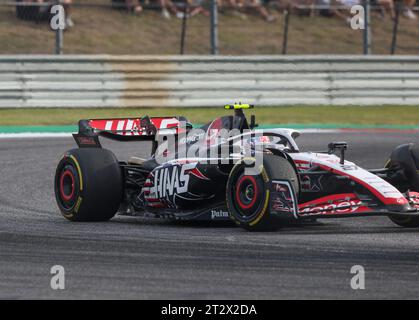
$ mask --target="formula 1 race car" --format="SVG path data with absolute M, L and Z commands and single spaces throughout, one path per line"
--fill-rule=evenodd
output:
M 235 104 L 224 107 L 234 110 L 234 115 L 220 117 L 201 127 L 195 128 L 183 117 L 147 117 L 124 119 L 99 119 L 79 121 L 79 132 L 73 135 L 79 147 L 66 152 L 58 164 L 55 177 L 55 195 L 60 210 L 64 217 L 72 221 L 103 221 L 111 219 L 115 214 L 152 216 L 180 220 L 233 220 L 236 224 L 249 230 L 273 230 L 290 221 L 326 218 L 386 215 L 395 223 L 404 227 L 419 227 L 419 150 L 408 144 L 397 147 L 392 153 L 384 168 L 373 170 L 366 170 L 345 159 L 346 142 L 330 142 L 326 151 L 300 152 L 295 140 L 300 135 L 296 130 L 279 128 L 264 130 L 258 129 L 253 115 L 248 122 L 243 110 L 254 107 L 246 104 Z M 111 151 L 102 148 L 98 137 L 104 137 L 120 141 L 150 141 L 152 150 L 150 157 L 146 159 L 134 156 L 126 161 L 119 161 Z

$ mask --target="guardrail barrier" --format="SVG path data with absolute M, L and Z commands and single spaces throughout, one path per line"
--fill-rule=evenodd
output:
M 419 56 L 243 56 L 237 57 L 219 56 L 148 56 L 70 55 L 58 56 L 50 55 L 20 56 L 0 56 L 0 108 L 43 107 L 179 107 L 220 106 L 232 102 L 244 102 L 262 106 L 275 106 L 299 104 L 354 105 L 378 105 L 385 104 L 408 105 L 419 104 Z

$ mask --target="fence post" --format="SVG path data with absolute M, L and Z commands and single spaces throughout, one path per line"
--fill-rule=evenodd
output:
M 210 29 L 210 38 L 211 44 L 210 42 L 211 50 L 211 54 L 214 55 L 218 55 L 219 51 L 218 44 L 218 9 L 217 0 L 211 0 L 211 13 L 210 20 L 211 18 Z
M 401 9 L 401 3 L 397 2 L 396 5 L 396 13 L 395 20 L 393 26 L 393 31 L 391 47 L 391 52 L 390 50 L 391 55 L 394 55 L 396 51 L 397 43 L 397 37 L 399 21 L 399 17 Z
M 370 0 L 364 0 L 364 14 L 365 12 L 364 20 L 364 24 L 363 41 L 363 52 L 366 56 L 367 55 L 371 54 L 371 41 L 370 20 Z
M 183 5 L 183 9 L 182 26 L 181 35 L 180 54 L 182 55 L 184 54 L 185 40 L 186 36 L 187 20 L 187 8 L 188 4 L 186 0 L 185 1 Z
M 59 55 L 63 54 L 63 41 L 64 43 L 63 34 L 63 29 L 59 27 L 56 29 L 55 38 L 55 54 Z M 61 5 L 61 0 L 57 0 L 55 1 L 56 5 Z M 64 13 L 64 20 L 65 18 L 65 11 Z M 65 21 L 64 22 L 65 24 Z
M 282 53 L 284 56 L 287 52 L 288 32 L 289 22 L 290 11 L 290 7 L 288 5 L 285 9 L 284 7 L 283 15 L 284 19 L 283 34 Z

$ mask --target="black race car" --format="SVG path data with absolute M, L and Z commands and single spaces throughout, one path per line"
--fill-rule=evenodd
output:
M 406 227 L 419 227 L 419 151 L 411 144 L 401 145 L 394 150 L 384 168 L 373 170 L 365 170 L 345 159 L 346 142 L 332 142 L 324 152 L 300 152 L 295 140 L 300 135 L 296 130 L 278 128 L 266 130 L 258 130 L 254 116 L 248 121 L 242 109 L 253 108 L 249 105 L 236 104 L 225 107 L 234 110 L 234 115 L 220 117 L 201 127 L 195 128 L 183 117 L 144 117 L 132 119 L 96 119 L 79 121 L 79 132 L 73 135 L 79 147 L 66 152 L 58 164 L 55 177 L 55 194 L 58 206 L 64 217 L 72 221 L 103 221 L 111 219 L 116 213 L 128 215 L 142 215 L 181 220 L 232 220 L 248 230 L 273 230 L 290 221 L 334 217 L 349 217 L 377 215 L 386 215 L 398 225 Z M 101 147 L 99 136 L 120 141 L 149 141 L 153 147 L 150 157 L 145 159 L 134 156 L 126 161 L 119 161 L 112 152 Z

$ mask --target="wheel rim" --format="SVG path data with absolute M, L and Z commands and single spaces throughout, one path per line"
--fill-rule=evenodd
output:
M 62 172 L 60 180 L 60 194 L 63 200 L 68 201 L 69 201 L 73 198 L 75 191 L 75 179 L 73 174 L 70 170 L 66 170 Z
M 64 210 L 71 210 L 76 204 L 78 197 L 78 185 L 79 185 L 77 173 L 75 168 L 69 163 L 68 163 L 63 165 L 63 166 L 60 170 L 56 180 L 57 196 L 59 203 Z
M 234 206 L 237 212 L 241 217 L 241 219 L 247 220 L 252 218 L 256 214 L 258 213 L 258 210 L 261 204 L 262 195 L 263 191 L 257 176 L 252 176 L 241 174 L 236 181 L 234 185 L 233 200 Z
M 258 190 L 256 180 L 253 176 L 241 176 L 237 183 L 236 194 L 236 201 L 240 208 L 245 209 L 250 209 L 255 203 L 257 198 L 257 194 Z

